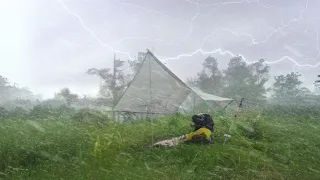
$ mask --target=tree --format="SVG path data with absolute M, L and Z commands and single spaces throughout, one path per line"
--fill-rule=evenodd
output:
M 103 83 L 100 88 L 99 93 L 108 103 L 111 106 L 113 106 L 123 92 L 126 86 L 127 86 L 127 82 L 123 72 L 117 68 L 123 67 L 124 61 L 119 60 L 115 60 L 114 69 L 112 73 L 110 68 L 104 68 L 100 69 L 94 68 L 88 69 L 87 74 L 99 76 L 103 81 Z
M 302 83 L 303 82 L 299 80 L 299 77 L 302 75 L 298 73 L 291 72 L 291 73 L 284 76 L 284 75 L 275 76 L 274 78 L 275 82 L 274 82 L 272 87 L 273 95 L 273 102 L 282 103 L 290 103 L 294 101 L 301 91 L 300 86 Z
M 8 79 L 0 75 L 0 101 L 3 102 L 18 99 L 35 99 L 35 97 L 31 91 L 28 88 L 24 87 L 21 88 L 16 85 L 17 84 L 12 85 L 11 86 L 8 80 Z
M 244 98 L 248 100 L 253 101 L 257 103 L 261 103 L 266 102 L 266 91 L 265 84 L 268 80 L 268 76 L 270 67 L 263 64 L 264 60 L 262 59 L 250 65 L 249 65 L 239 56 L 238 56 L 231 59 L 228 65 L 228 67 L 224 72 L 224 79 L 226 84 L 223 92 L 225 96 L 233 97 L 236 99 Z
M 250 91 L 252 96 L 253 97 L 258 101 L 264 101 L 266 100 L 266 96 L 267 90 L 265 86 L 266 82 L 268 81 L 269 77 L 270 66 L 262 64 L 266 61 L 264 59 L 260 59 L 259 61 L 252 64 L 248 66 L 250 71 L 251 76 L 249 80 Z
M 70 93 L 72 92 L 68 89 L 70 88 L 63 88 L 57 95 L 58 98 L 62 98 L 66 101 L 68 106 L 70 106 L 72 103 L 77 101 L 78 99 L 78 95 L 76 94 Z
M 7 87 L 9 83 L 7 78 L 4 77 L 0 75 L 0 101 L 2 101 L 8 99 L 8 87 Z
M 297 95 L 304 97 L 308 95 L 311 95 L 312 93 L 308 88 L 304 87 L 302 87 L 301 89 L 300 87 L 299 94 Z
M 240 56 L 232 58 L 228 64 L 228 68 L 224 71 L 224 79 L 226 84 L 224 90 L 224 95 L 226 96 L 233 97 L 236 99 L 245 98 L 249 98 L 251 99 L 249 87 L 250 79 L 251 77 L 250 70 L 246 64 Z
M 148 54 L 145 52 L 138 52 L 138 56 L 136 57 L 134 57 L 136 58 L 132 60 L 128 60 L 129 65 L 133 71 L 133 75 L 135 75 L 141 66 L 145 57 Z
M 315 94 L 319 94 L 320 96 L 320 79 L 319 79 L 315 81 L 314 84 L 315 90 Z M 318 78 L 320 78 L 320 75 L 318 75 Z
M 10 92 L 10 98 L 13 99 L 21 98 L 26 99 L 35 99 L 35 95 L 34 97 L 32 90 L 31 92 L 27 87 L 18 88 L 20 87 L 12 86 L 8 86 L 8 88 Z
M 108 97 L 112 96 L 111 91 L 109 87 L 109 85 L 110 87 L 113 79 L 113 76 L 109 68 L 104 68 L 100 69 L 94 68 L 90 68 L 92 69 L 88 69 L 87 74 L 91 75 L 95 75 L 100 77 L 103 81 L 102 85 L 100 86 L 99 93 L 102 97 Z
M 222 72 L 219 70 L 217 60 L 216 58 L 209 56 L 208 56 L 202 65 L 203 67 L 200 73 L 197 74 L 197 78 L 193 80 L 189 80 L 189 83 L 192 83 L 197 86 L 205 92 L 219 95 L 222 93 L 223 85 L 224 87 Z
M 0 75 L 0 88 L 8 85 L 9 83 L 8 79 Z

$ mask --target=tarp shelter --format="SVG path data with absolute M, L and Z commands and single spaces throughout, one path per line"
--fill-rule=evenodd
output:
M 191 109 L 185 107 L 189 106 L 188 100 L 193 97 L 193 102 L 191 102 L 191 106 L 195 107 L 195 97 L 198 97 L 197 101 L 207 102 L 205 101 L 223 102 L 227 104 L 233 101 L 233 99 L 225 98 L 202 92 L 199 88 L 190 88 L 172 72 L 147 49 L 147 53 L 138 71 L 119 100 L 114 106 L 113 111 L 118 112 L 146 113 L 151 114 L 172 114 L 181 111 L 182 108 L 184 112 Z
M 223 109 L 227 107 L 230 103 L 234 101 L 233 99 L 225 98 L 226 97 L 221 97 L 203 92 L 202 90 L 196 87 L 188 86 L 194 91 L 190 93 L 186 99 L 183 104 L 181 104 L 179 111 L 182 112 L 189 112 L 198 113 L 203 112 L 208 110 L 209 111 L 213 109 Z

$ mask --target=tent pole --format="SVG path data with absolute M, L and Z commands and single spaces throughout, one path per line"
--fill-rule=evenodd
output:
M 233 100 L 229 102 L 223 109 L 224 109 L 231 104 L 234 100 Z
M 113 71 L 112 84 L 113 87 L 112 88 L 113 104 L 113 107 L 115 107 L 116 97 L 115 98 L 116 91 L 115 93 L 115 88 L 116 84 L 115 86 L 116 76 L 115 78 L 116 74 L 116 64 L 115 66 L 116 60 L 116 55 L 114 51 L 113 67 Z M 112 114 L 114 120 L 116 120 L 116 114 L 117 113 L 113 112 L 113 116 Z
M 149 57 L 149 96 L 150 94 L 149 99 L 149 104 L 147 108 L 147 117 L 149 117 L 149 110 L 152 103 L 152 86 L 151 71 L 151 62 Z M 152 144 L 154 144 L 154 132 L 153 121 L 153 117 L 151 117 L 152 134 Z M 146 53 L 150 53 L 149 51 Z
M 115 118 L 117 123 L 120 123 L 120 114 L 118 113 L 116 113 L 116 118 Z
M 197 94 L 193 93 L 194 94 L 193 103 L 193 113 L 195 113 L 195 103 L 196 95 Z

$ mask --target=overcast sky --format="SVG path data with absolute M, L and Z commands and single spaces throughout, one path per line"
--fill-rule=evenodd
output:
M 234 55 L 243 55 L 248 62 L 256 61 L 265 57 L 271 65 L 272 76 L 287 73 L 293 70 L 298 71 L 303 75 L 302 79 L 307 87 L 312 88 L 312 83 L 320 72 L 320 67 L 316 65 L 320 60 L 319 38 L 317 34 L 320 30 L 319 0 L 262 0 L 258 1 L 250 0 L 246 1 L 242 0 L 179 0 L 34 0 L 0 0 L 0 75 L 7 77 L 10 81 L 29 88 L 37 94 L 41 93 L 45 97 L 51 97 L 63 87 L 68 87 L 73 91 L 83 95 L 96 95 L 99 84 L 99 78 L 84 74 L 88 69 L 94 67 L 98 68 L 111 67 L 114 50 L 120 59 L 127 60 L 128 56 L 133 57 L 140 51 L 144 51 L 148 48 L 175 73 L 183 79 L 194 76 L 201 68 L 201 64 L 208 55 L 216 57 L 221 68 L 225 68 L 230 58 Z

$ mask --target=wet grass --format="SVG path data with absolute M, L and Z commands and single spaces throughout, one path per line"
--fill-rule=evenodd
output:
M 5 120 L 0 122 L 0 179 L 28 180 L 57 179 L 75 180 L 130 179 L 240 179 L 310 179 L 320 179 L 320 119 L 302 119 L 297 117 L 261 116 L 256 113 L 247 113 L 239 116 L 235 122 L 231 116 L 226 115 L 213 118 L 216 124 L 215 143 L 211 145 L 182 145 L 172 148 L 152 148 L 146 147 L 154 141 L 181 135 L 191 131 L 189 117 L 183 116 L 174 116 L 158 119 L 154 121 L 142 121 L 134 123 L 120 124 L 110 122 L 106 124 L 76 122 L 70 119 L 52 120 Z M 223 135 L 231 125 L 232 139 L 223 147 Z

